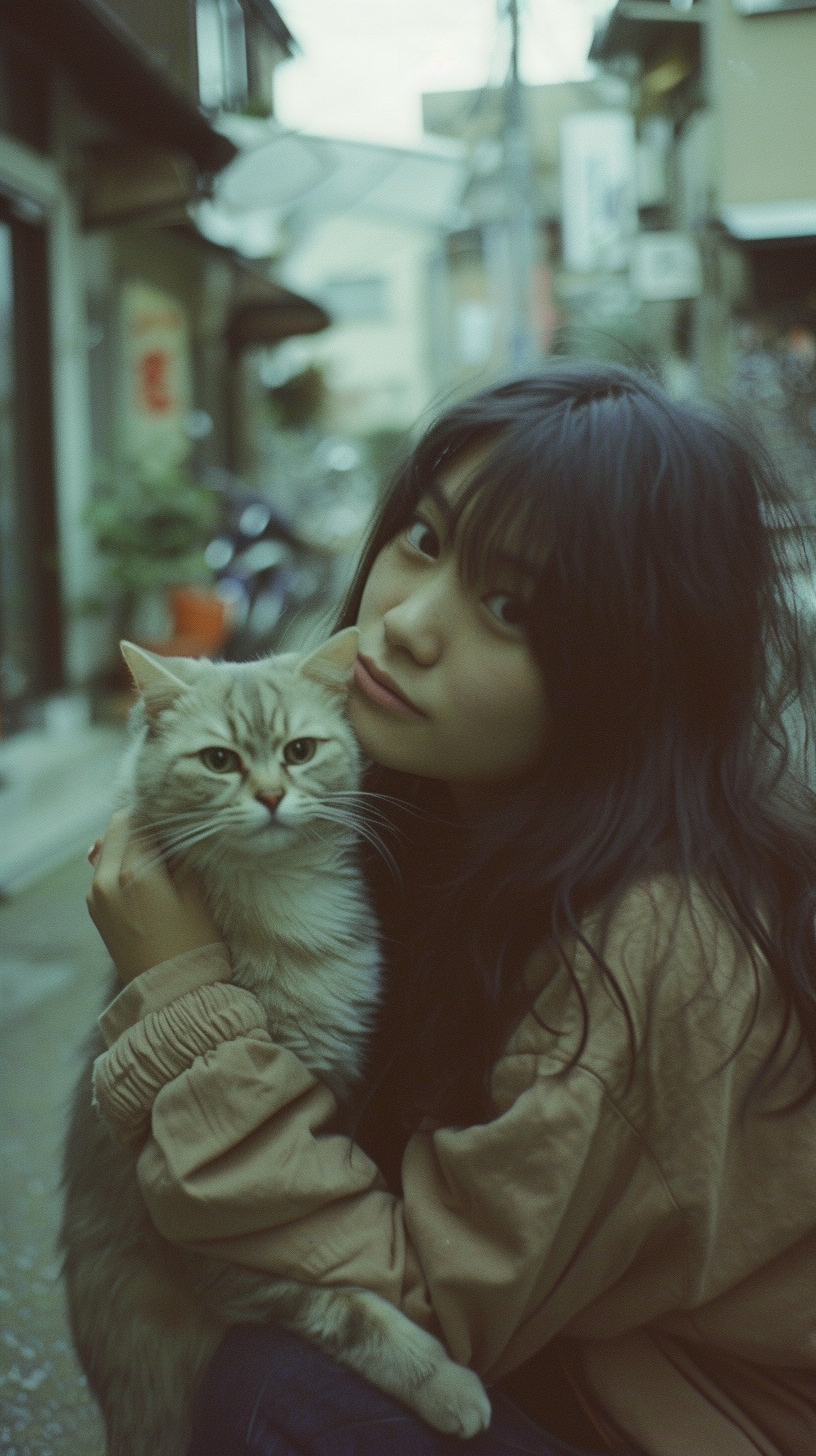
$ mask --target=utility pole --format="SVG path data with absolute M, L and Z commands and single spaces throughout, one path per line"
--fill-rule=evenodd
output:
M 509 268 L 507 295 L 509 307 L 508 348 L 510 367 L 517 372 L 535 368 L 541 363 L 541 351 L 533 325 L 533 279 L 537 256 L 537 239 L 533 197 L 534 179 L 523 91 L 519 70 L 520 31 L 519 0 L 507 0 L 507 10 L 511 27 L 511 56 L 506 88 L 503 144 L 506 203 L 507 253 Z

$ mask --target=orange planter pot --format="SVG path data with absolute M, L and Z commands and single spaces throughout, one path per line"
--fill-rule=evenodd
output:
M 198 635 L 219 647 L 226 639 L 229 628 L 227 605 L 223 598 L 214 591 L 187 585 L 173 588 L 168 592 L 168 600 L 173 620 L 175 633 L 179 635 Z
M 172 637 L 160 641 L 152 640 L 141 645 L 161 655 L 195 657 L 212 656 L 218 653 L 228 637 L 230 628 L 230 616 L 227 603 L 215 591 L 190 585 L 182 585 L 168 590 L 168 601 L 173 623 Z

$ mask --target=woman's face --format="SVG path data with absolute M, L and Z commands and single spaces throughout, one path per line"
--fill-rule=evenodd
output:
M 532 582 L 521 564 L 509 560 L 500 577 L 467 588 L 459 575 L 457 542 L 449 522 L 450 509 L 482 458 L 473 454 L 441 476 L 440 484 L 423 496 L 407 526 L 373 561 L 359 609 L 360 651 L 350 698 L 350 718 L 366 754 L 385 767 L 446 781 L 461 804 L 474 802 L 474 791 L 511 785 L 528 775 L 540 760 L 546 732 L 546 696 L 541 674 L 519 618 Z

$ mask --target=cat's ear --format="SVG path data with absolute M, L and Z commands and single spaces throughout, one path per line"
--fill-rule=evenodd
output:
M 300 665 L 301 673 L 333 691 L 345 694 L 350 686 L 359 647 L 359 628 L 349 627 L 335 634 L 325 643 L 309 655 Z
M 197 670 L 197 665 L 193 659 L 164 657 L 141 648 L 127 641 L 120 641 L 120 649 L 136 686 L 142 697 L 149 717 L 168 706 L 188 687 Z

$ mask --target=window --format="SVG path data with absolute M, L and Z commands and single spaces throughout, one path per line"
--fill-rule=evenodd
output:
M 207 110 L 241 110 L 246 103 L 248 94 L 247 47 L 244 13 L 239 0 L 196 0 L 196 28 L 200 103 Z

